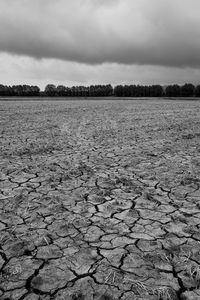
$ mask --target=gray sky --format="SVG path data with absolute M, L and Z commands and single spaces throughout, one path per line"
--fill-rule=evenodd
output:
M 15 84 L 19 83 L 36 84 L 43 88 L 48 83 L 71 85 L 76 84 L 85 85 L 95 83 L 132 83 L 149 84 L 158 83 L 162 84 L 191 82 L 195 84 L 200 83 L 200 0 L 194 0 L 51 0 L 0 0 L 0 83 L 7 84 Z

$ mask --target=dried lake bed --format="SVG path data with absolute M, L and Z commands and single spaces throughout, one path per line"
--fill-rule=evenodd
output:
M 112 300 L 116 299 L 127 300 L 193 300 L 200 299 L 200 100 L 139 99 L 129 100 L 120 99 L 116 100 L 57 100 L 51 101 L 0 101 L 0 238 L 0 299 L 25 300 Z

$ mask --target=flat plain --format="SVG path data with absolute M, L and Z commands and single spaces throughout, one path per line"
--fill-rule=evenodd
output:
M 0 101 L 0 189 L 0 299 L 25 300 L 112 300 L 116 299 L 127 300 L 193 300 L 200 299 L 200 101 L 188 100 L 145 99 L 125 100 L 85 100 L 63 101 L 56 99 L 52 101 Z

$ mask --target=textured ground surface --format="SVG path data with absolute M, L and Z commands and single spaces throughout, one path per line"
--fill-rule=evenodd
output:
M 0 168 L 0 299 L 27 300 L 69 300 L 111 300 L 115 299 L 128 300 L 139 300 L 200 299 L 200 102 L 196 101 L 145 100 L 123 101 L 90 101 L 27 102 L 0 102 L 0 119 L 1 123 L 0 140 L 1 149 Z

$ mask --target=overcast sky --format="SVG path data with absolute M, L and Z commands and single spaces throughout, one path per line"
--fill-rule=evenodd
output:
M 0 83 L 7 84 L 16 84 L 25 83 L 38 85 L 42 88 L 48 83 L 70 85 L 87 85 L 97 83 L 109 83 L 113 84 L 126 83 L 152 84 L 157 83 L 163 84 L 191 82 L 195 84 L 200 83 L 200 0 L 31 0 L 0 0 Z

